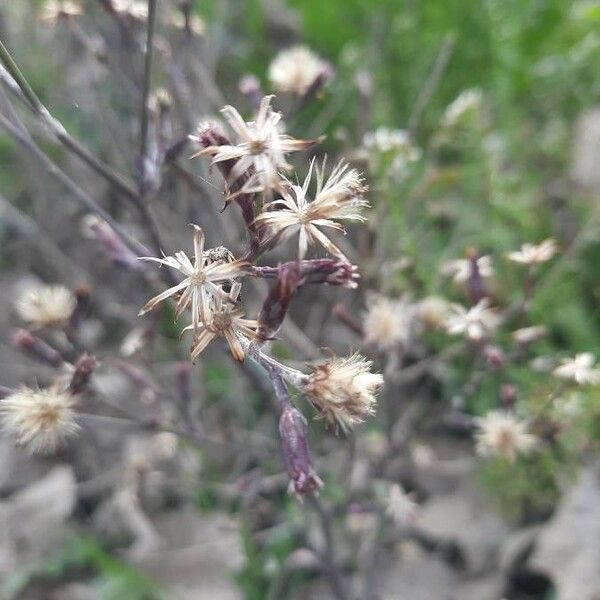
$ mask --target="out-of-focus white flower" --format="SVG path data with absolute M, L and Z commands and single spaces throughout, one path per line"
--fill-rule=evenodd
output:
M 257 227 L 266 226 L 270 237 L 289 236 L 299 232 L 299 258 L 304 258 L 310 243 L 319 243 L 329 252 L 347 261 L 341 250 L 320 230 L 326 228 L 343 231 L 343 226 L 337 220 L 365 221 L 366 217 L 361 214 L 363 209 L 370 206 L 363 195 L 367 189 L 359 172 L 342 162 L 335 167 L 326 181 L 324 175 L 325 165 L 316 169 L 317 187 L 312 201 L 307 198 L 308 189 L 310 185 L 314 164 L 314 160 L 302 187 L 287 181 L 287 186 L 281 190 L 282 198 L 267 204 L 264 212 L 259 215 L 254 222 Z
M 563 360 L 561 365 L 556 368 L 553 373 L 556 377 L 571 380 L 578 384 L 582 385 L 595 384 L 600 383 L 600 369 L 593 368 L 596 361 L 594 354 L 589 353 L 579 353 L 573 358 Z
M 547 331 L 546 327 L 542 326 L 532 326 L 519 329 L 514 331 L 511 335 L 515 342 L 522 344 L 527 344 L 538 340 L 542 338 L 546 335 Z
M 527 454 L 536 446 L 537 438 L 528 432 L 526 423 L 518 419 L 511 413 L 504 411 L 490 411 L 486 416 L 476 419 L 478 430 L 476 437 L 476 452 L 482 456 L 499 456 L 513 462 L 518 454 Z
M 255 172 L 251 182 L 247 184 L 246 191 L 254 191 L 269 190 L 277 184 L 279 171 L 288 171 L 291 167 L 286 160 L 286 154 L 305 149 L 315 144 L 318 140 L 298 140 L 281 132 L 281 114 L 272 110 L 271 103 L 274 95 L 263 97 L 255 121 L 245 122 L 237 110 L 231 106 L 225 106 L 221 111 L 228 123 L 239 138 L 237 145 L 229 145 L 207 146 L 193 156 L 213 156 L 212 164 L 230 160 L 237 160 L 233 171 L 236 176 L 231 176 L 232 182 L 252 168 Z M 201 141 L 204 124 L 200 124 L 198 136 L 189 136 L 194 141 Z
M 383 375 L 370 372 L 372 364 L 357 353 L 347 358 L 331 358 L 327 362 L 313 367 L 313 371 L 305 378 L 300 389 L 305 393 L 322 418 L 332 425 L 346 431 L 363 421 L 365 417 L 374 413 L 376 400 L 376 393 L 383 383 Z
M 399 525 L 404 526 L 412 524 L 416 518 L 419 506 L 413 499 L 410 494 L 407 494 L 403 488 L 398 484 L 393 484 L 390 489 L 388 503 L 386 509 L 386 513 Z
M 330 71 L 330 65 L 306 46 L 297 46 L 281 51 L 269 65 L 268 76 L 275 89 L 282 92 L 295 94 L 301 96 L 307 93 L 317 79 Z
M 391 161 L 389 165 L 390 174 L 399 178 L 405 177 L 409 171 L 409 165 L 421 159 L 421 152 L 419 148 L 414 145 L 407 131 L 399 129 L 390 129 L 382 126 L 373 131 L 367 132 L 363 138 L 363 146 L 368 151 L 368 155 L 371 166 L 374 169 L 378 168 L 382 160 L 391 155 Z
M 479 274 L 482 278 L 487 279 L 493 277 L 494 273 L 491 256 L 479 256 L 481 257 L 470 259 L 459 259 L 448 261 L 442 264 L 441 269 L 442 274 L 452 277 L 455 283 L 465 283 L 470 279 L 475 265 L 471 263 L 476 263 Z
M 142 0 L 111 0 L 113 9 L 118 13 L 139 21 L 145 21 L 148 16 L 148 3 Z
M 549 238 L 537 245 L 527 243 L 522 245 L 520 250 L 512 252 L 507 255 L 509 260 L 522 264 L 531 265 L 543 263 L 551 259 L 558 251 L 558 247 L 554 239 Z
M 500 318 L 493 309 L 489 308 L 489 299 L 484 298 L 475 306 L 468 309 L 461 305 L 457 304 L 450 305 L 452 313 L 448 318 L 446 324 L 446 328 L 449 333 L 453 335 L 465 335 L 470 339 L 477 341 L 487 337 L 494 332 L 500 322 Z
M 27 446 L 32 453 L 42 452 L 47 453 L 52 452 L 67 438 L 78 432 L 80 426 L 76 423 L 74 407 L 77 401 L 73 395 L 50 388 L 39 390 L 23 387 L 15 393 L 0 401 L 0 418 L 4 430 L 17 438 L 18 443 Z
M 364 343 L 377 347 L 380 351 L 385 352 L 399 346 L 405 346 L 412 340 L 415 324 L 415 307 L 403 300 L 394 300 L 381 296 L 374 295 L 367 300 L 367 309 L 363 316 Z
M 40 13 L 40 19 L 54 25 L 60 18 L 69 18 L 79 16 L 83 14 L 83 9 L 80 3 L 72 0 L 46 0 L 42 6 Z
M 20 318 L 35 327 L 39 328 L 61 326 L 69 320 L 76 306 L 76 301 L 72 293 L 65 287 L 58 285 L 39 285 L 26 290 L 21 297 L 16 300 L 15 308 Z
M 481 108 L 483 97 L 481 90 L 477 89 L 469 89 L 462 92 L 446 109 L 443 116 L 442 123 L 444 126 L 451 127 L 461 122 L 468 116 L 477 111 Z
M 193 329 L 195 337 L 200 331 L 201 325 L 209 321 L 212 307 L 212 299 L 216 297 L 225 300 L 230 300 L 229 294 L 224 291 L 222 285 L 246 274 L 245 261 L 210 260 L 210 251 L 204 251 L 204 234 L 201 228 L 194 224 L 194 262 L 192 263 L 186 253 L 182 251 L 176 252 L 174 256 L 168 256 L 161 259 L 154 257 L 141 257 L 141 260 L 151 261 L 177 270 L 186 277 L 181 282 L 150 299 L 139 312 L 140 316 L 151 310 L 159 303 L 181 292 L 176 308 L 176 316 L 180 315 L 191 304 Z
M 441 327 L 445 324 L 449 314 L 450 308 L 450 303 L 444 298 L 436 296 L 429 296 L 419 301 L 416 306 L 417 315 L 423 324 L 427 327 L 433 329 Z

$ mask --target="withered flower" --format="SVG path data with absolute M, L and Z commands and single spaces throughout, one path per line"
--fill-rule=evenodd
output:
M 308 397 L 310 401 L 317 410 L 320 417 L 335 427 L 347 431 L 375 412 L 376 394 L 383 383 L 383 375 L 370 372 L 372 363 L 358 354 L 343 358 L 332 358 L 322 364 L 315 366 L 310 374 L 302 382 L 301 389 Z
M 149 300 L 139 312 L 140 316 L 153 309 L 157 304 L 174 295 L 181 292 L 176 308 L 176 316 L 180 315 L 191 304 L 193 329 L 196 335 L 200 330 L 201 323 L 209 321 L 211 312 L 211 298 L 216 297 L 221 299 L 228 300 L 229 296 L 223 289 L 222 284 L 246 274 L 247 263 L 243 261 L 224 262 L 220 260 L 214 261 L 210 260 L 210 251 L 204 252 L 204 234 L 201 228 L 194 224 L 194 262 L 192 263 L 186 253 L 182 251 L 176 252 L 174 256 L 167 256 L 161 259 L 154 257 L 140 257 L 145 260 L 168 266 L 177 270 L 184 275 L 185 279 L 178 284 L 166 290 Z
M 367 219 L 361 212 L 369 205 L 363 194 L 368 190 L 359 172 L 341 160 L 325 182 L 324 177 L 325 161 L 321 168 L 316 167 L 317 188 L 312 202 L 307 198 L 308 190 L 311 182 L 314 163 L 314 159 L 302 186 L 294 185 L 288 181 L 281 191 L 283 197 L 267 204 L 265 211 L 256 218 L 255 223 L 257 227 L 266 227 L 270 239 L 290 236 L 299 232 L 299 259 L 304 258 L 309 245 L 317 242 L 332 254 L 342 259 L 347 260 L 341 251 L 323 232 L 320 228 L 328 228 L 344 232 L 344 228 L 337 220 L 362 221 Z
M 242 309 L 230 303 L 225 303 L 218 297 L 214 297 L 213 301 L 215 306 L 207 313 L 208 317 L 200 323 L 195 332 L 191 352 L 191 361 L 195 360 L 211 341 L 217 337 L 222 336 L 226 339 L 233 357 L 239 362 L 243 362 L 245 355 L 244 348 L 249 340 L 256 338 L 257 321 L 244 318 L 244 313 Z M 240 284 L 236 283 L 233 288 L 231 294 L 231 301 L 236 301 L 240 290 Z M 195 329 L 193 325 L 183 330 Z M 242 345 L 242 341 L 247 342 Z
M 75 410 L 76 398 L 72 394 L 51 388 L 38 390 L 23 386 L 18 391 L 4 399 L 0 403 L 0 420 L 5 431 L 16 436 L 18 443 L 27 446 L 32 453 L 42 452 L 46 453 L 53 452 L 63 440 L 77 433 L 79 426 L 75 420 Z
M 64 325 L 70 318 L 76 306 L 76 301 L 70 290 L 61 285 L 39 285 L 27 289 L 17 301 L 15 307 L 20 318 L 34 327 L 39 328 L 56 327 Z
M 267 191 L 277 184 L 277 173 L 291 168 L 286 159 L 286 154 L 305 149 L 315 144 L 318 140 L 297 140 L 281 131 L 281 114 L 272 110 L 271 103 L 273 96 L 266 96 L 262 99 L 255 121 L 246 122 L 233 106 L 225 106 L 221 111 L 229 124 L 239 139 L 237 145 L 221 145 L 205 147 L 193 156 L 213 156 L 212 164 L 237 159 L 236 164 L 229 174 L 229 181 L 233 182 L 253 167 L 254 175 L 246 187 L 248 191 Z M 193 140 L 202 144 L 201 135 L 189 137 Z

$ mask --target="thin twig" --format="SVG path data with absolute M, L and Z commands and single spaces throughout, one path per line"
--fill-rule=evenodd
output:
M 130 235 L 102 208 L 43 152 L 34 141 L 15 125 L 8 120 L 4 115 L 0 114 L 0 126 L 44 167 L 46 171 L 64 185 L 74 197 L 83 207 L 99 216 L 106 221 L 128 248 L 137 254 L 147 254 L 148 249 Z
M 423 113 L 430 101 L 448 64 L 454 49 L 456 38 L 454 34 L 451 33 L 446 35 L 429 76 L 420 92 L 408 122 L 408 128 L 409 132 L 413 137 L 420 122 L 421 117 Z
M 140 181 L 139 183 L 140 195 L 144 200 L 146 193 L 146 166 L 147 154 L 149 114 L 148 99 L 151 84 L 153 52 L 153 41 L 156 18 L 156 0 L 148 0 L 147 38 L 146 38 L 144 68 L 144 76 L 142 97 L 140 124 Z

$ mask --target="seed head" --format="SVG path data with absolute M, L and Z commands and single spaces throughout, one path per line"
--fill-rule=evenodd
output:
M 367 303 L 367 309 L 363 317 L 363 326 L 365 343 L 377 347 L 380 351 L 385 352 L 397 347 L 407 345 L 412 338 L 415 324 L 415 312 L 414 307 L 405 301 L 399 300 L 394 300 L 381 296 L 373 296 Z
M 518 453 L 527 454 L 536 446 L 536 437 L 527 432 L 527 424 L 516 417 L 510 412 L 500 411 L 491 411 L 484 417 L 477 419 L 478 431 L 476 435 L 476 452 L 482 456 L 501 456 L 513 463 Z
M 303 96 L 308 92 L 317 79 L 330 71 L 329 64 L 305 46 L 296 46 L 280 52 L 270 64 L 268 73 L 269 79 L 277 91 Z
M 323 364 L 315 366 L 304 382 L 302 389 L 318 412 L 318 416 L 336 428 L 347 431 L 375 412 L 376 394 L 383 383 L 382 375 L 370 372 L 372 363 L 358 354 L 343 358 L 332 358 Z
M 16 309 L 20 318 L 36 328 L 55 327 L 64 325 L 70 318 L 76 306 L 74 295 L 66 288 L 58 285 L 40 285 L 27 290 L 16 302 Z
M 0 420 L 5 431 L 15 436 L 19 444 L 25 445 L 33 453 L 51 453 L 67 438 L 73 436 L 80 428 L 75 419 L 75 411 L 76 397 L 69 393 L 50 388 L 39 390 L 24 387 L 0 402 Z

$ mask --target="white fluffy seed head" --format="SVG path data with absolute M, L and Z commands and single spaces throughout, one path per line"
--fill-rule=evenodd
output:
M 77 433 L 79 427 L 75 419 L 75 409 L 76 399 L 73 395 L 50 388 L 39 390 L 23 387 L 0 402 L 0 420 L 5 431 L 10 434 L 15 436 L 19 444 L 26 446 L 33 453 L 52 453 L 67 438 Z
M 347 431 L 375 412 L 376 394 L 383 383 L 383 375 L 370 372 L 372 364 L 357 353 L 347 358 L 331 358 L 326 362 L 313 368 L 312 373 L 307 377 L 302 390 L 307 396 L 322 418 L 334 427 Z
M 291 93 L 301 96 L 305 94 L 320 76 L 328 71 L 328 64 L 311 50 L 305 46 L 297 46 L 281 51 L 270 64 L 268 73 L 269 79 L 276 90 L 287 93 Z
M 63 325 L 71 317 L 76 305 L 75 297 L 67 288 L 57 285 L 39 285 L 26 290 L 17 300 L 15 307 L 20 318 L 36 327 L 51 327 Z
M 518 454 L 527 454 L 536 446 L 536 437 L 527 431 L 527 424 L 509 412 L 503 411 L 490 411 L 487 415 L 477 420 L 478 430 L 476 437 L 476 452 L 482 456 L 499 456 L 513 462 Z
M 385 352 L 400 346 L 405 346 L 411 341 L 415 320 L 415 311 L 413 306 L 401 300 L 394 300 L 381 296 L 373 296 L 367 302 L 367 309 L 363 316 L 363 326 L 365 343 Z

